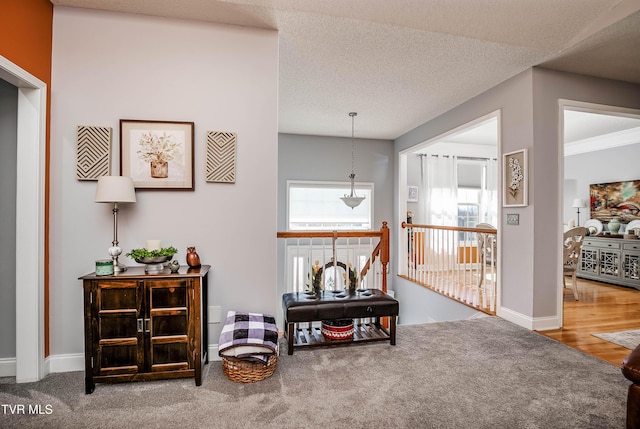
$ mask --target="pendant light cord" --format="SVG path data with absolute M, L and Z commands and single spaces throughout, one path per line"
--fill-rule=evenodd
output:
M 354 154 L 355 150 L 354 137 L 354 124 L 355 116 L 357 116 L 357 112 L 350 112 L 349 115 L 351 117 L 352 121 L 352 133 L 351 137 L 352 149 L 352 166 L 351 173 L 353 176 L 354 172 L 354 168 L 355 158 Z

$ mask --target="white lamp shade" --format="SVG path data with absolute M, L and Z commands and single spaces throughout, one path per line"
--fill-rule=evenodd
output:
M 98 180 L 97 188 L 96 189 L 95 202 L 104 203 L 135 203 L 136 199 L 134 186 L 131 178 L 120 176 L 101 176 Z
M 573 200 L 572 208 L 583 208 L 587 207 L 585 201 L 582 199 L 577 198 Z

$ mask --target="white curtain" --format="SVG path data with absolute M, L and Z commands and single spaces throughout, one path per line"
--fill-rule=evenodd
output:
M 457 171 L 456 156 L 451 156 L 447 157 L 426 155 L 422 157 L 421 169 L 422 185 L 424 192 L 423 205 L 422 209 L 425 214 L 425 223 L 433 225 L 456 226 L 458 213 L 457 202 Z
M 498 224 L 497 210 L 498 202 L 498 189 L 497 184 L 498 180 L 497 175 L 497 160 L 493 159 L 486 160 L 484 177 L 481 195 L 479 219 L 480 223 L 487 223 L 497 227 Z

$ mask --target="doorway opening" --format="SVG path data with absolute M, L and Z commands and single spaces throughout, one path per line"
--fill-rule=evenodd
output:
M 497 159 L 500 137 L 500 111 L 495 111 L 399 153 L 398 196 L 398 225 L 397 238 L 399 243 L 406 239 L 406 232 L 400 224 L 406 219 L 407 223 L 461 227 L 476 227 L 478 223 L 490 224 L 497 229 L 498 223 L 499 198 L 497 193 L 498 171 Z M 398 270 L 400 275 L 406 275 L 405 271 L 411 264 L 407 264 L 411 246 L 398 246 Z M 440 182 L 437 186 L 430 186 L 429 174 Z M 454 177 L 445 184 L 441 182 L 442 176 Z M 497 302 L 499 307 L 500 295 L 498 291 Z M 433 159 L 439 160 L 432 164 Z
M 18 88 L 16 187 L 16 261 L 25 261 L 26 268 L 16 270 L 16 352 L 15 369 L 16 383 L 39 381 L 46 374 L 44 354 L 45 319 L 44 315 L 45 239 L 45 174 L 46 140 L 46 84 L 0 55 L 0 78 Z

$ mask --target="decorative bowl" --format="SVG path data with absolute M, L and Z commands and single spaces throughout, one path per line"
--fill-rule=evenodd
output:
M 157 274 L 162 273 L 165 267 L 165 263 L 172 259 L 172 256 L 157 256 L 153 257 L 146 257 L 135 259 L 136 262 L 140 263 L 145 264 L 145 273 L 150 274 Z
M 147 257 L 136 259 L 135 260 L 136 262 L 146 264 L 154 264 L 163 263 L 168 261 L 173 257 L 171 256 L 157 256 L 155 257 Z

